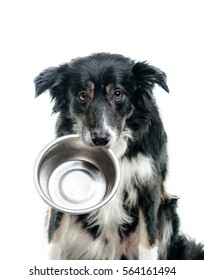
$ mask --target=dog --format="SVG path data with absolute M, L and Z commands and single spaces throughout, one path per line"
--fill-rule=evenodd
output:
M 92 146 L 101 146 L 112 149 L 118 158 L 121 169 L 121 178 L 119 188 L 114 197 L 103 207 L 90 213 L 77 216 L 63 213 L 51 208 L 47 214 L 47 235 L 49 247 L 49 259 L 59 259 L 114 260 L 123 259 L 155 260 L 178 259 L 204 259 L 204 249 L 202 244 L 198 244 L 180 233 L 177 209 L 177 197 L 167 193 L 165 189 L 165 182 L 168 171 L 167 136 L 152 92 L 156 84 L 169 93 L 165 73 L 159 69 L 145 62 L 138 62 L 118 54 L 97 53 L 89 56 L 74 59 L 68 63 L 46 69 L 35 78 L 36 97 L 48 90 L 54 103 L 53 112 L 58 114 L 58 119 L 56 125 L 56 137 L 78 133 L 85 143 Z

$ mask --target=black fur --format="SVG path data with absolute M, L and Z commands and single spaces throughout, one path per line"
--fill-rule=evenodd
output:
M 110 217 L 109 225 L 110 229 L 104 229 L 105 223 L 105 218 L 99 210 L 94 213 L 73 217 L 69 216 L 73 226 L 78 225 L 75 240 L 71 245 L 67 239 L 61 254 L 53 258 L 90 258 L 94 259 L 101 258 L 116 258 L 121 259 L 138 258 L 138 253 L 131 254 L 125 251 L 111 256 L 110 243 L 112 237 L 117 244 L 117 248 L 123 248 L 123 244 L 129 243 L 133 234 L 137 233 L 147 249 L 155 248 L 157 239 L 161 241 L 163 247 L 158 249 L 158 259 L 204 259 L 204 250 L 202 244 L 197 244 L 180 234 L 179 227 L 179 219 L 176 211 L 177 205 L 177 199 L 167 194 L 163 183 L 166 179 L 168 163 L 167 148 L 167 137 L 153 95 L 154 87 L 156 83 L 167 92 L 169 91 L 166 81 L 166 74 L 159 69 L 144 62 L 136 62 L 121 55 L 101 53 L 90 56 L 73 60 L 68 64 L 46 69 L 35 78 L 36 97 L 48 89 L 54 102 L 53 112 L 58 112 L 59 116 L 56 131 L 56 137 L 74 133 L 79 133 L 84 141 L 89 145 L 101 145 L 113 148 L 122 140 L 124 148 L 123 154 L 118 155 L 120 162 L 128 170 L 122 174 L 124 181 L 130 180 L 119 187 L 123 188 L 120 198 L 121 219 L 124 222 L 116 224 L 117 230 L 111 234 L 111 224 L 117 223 Z M 53 209 L 50 214 L 50 219 L 48 225 L 48 240 L 51 244 L 57 231 L 63 223 L 63 214 Z M 79 235 L 84 234 L 92 238 L 93 243 L 100 240 L 101 252 L 87 248 L 76 248 L 76 255 L 72 247 L 77 245 L 77 240 L 81 241 Z M 131 169 L 131 181 L 128 177 L 131 162 L 142 164 L 143 159 L 147 165 L 147 170 Z M 69 240 L 69 228 L 66 233 Z M 143 236 L 141 236 L 141 228 L 143 228 Z M 103 119 L 105 115 L 106 125 Z M 128 246 L 127 250 L 132 251 Z

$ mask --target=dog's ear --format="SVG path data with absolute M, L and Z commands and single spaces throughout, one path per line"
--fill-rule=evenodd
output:
M 51 67 L 46 69 L 42 72 L 34 79 L 35 87 L 35 97 L 37 97 L 44 92 L 49 89 L 50 91 L 54 85 L 59 81 L 58 67 Z
M 133 66 L 132 71 L 135 77 L 137 85 L 144 88 L 149 92 L 151 93 L 153 88 L 155 84 L 157 84 L 163 88 L 166 92 L 169 92 L 169 89 L 167 85 L 166 78 L 166 74 L 159 69 L 153 66 L 152 66 L 145 62 L 138 62 Z
M 68 87 L 69 77 L 69 68 L 70 68 L 68 64 L 65 64 L 58 67 L 51 67 L 46 69 L 41 73 L 34 79 L 35 87 L 35 97 L 37 97 L 48 89 L 50 92 L 51 97 L 55 102 L 55 104 L 53 110 L 55 112 L 59 111 L 59 109 L 65 105 L 66 101 L 66 92 Z

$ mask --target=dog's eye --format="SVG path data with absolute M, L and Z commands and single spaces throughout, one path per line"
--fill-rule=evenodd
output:
M 80 93 L 79 91 L 77 98 L 79 102 L 84 103 L 88 101 L 88 96 L 86 92 L 87 91 L 81 91 Z
M 123 99 L 124 95 L 123 91 L 120 89 L 116 89 L 114 92 L 113 96 L 113 100 L 116 101 L 121 101 Z

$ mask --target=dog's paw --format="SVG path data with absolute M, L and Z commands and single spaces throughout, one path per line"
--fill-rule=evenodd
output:
M 158 258 L 157 246 L 155 246 L 152 248 L 145 248 L 140 242 L 139 247 L 139 260 L 157 260 Z

